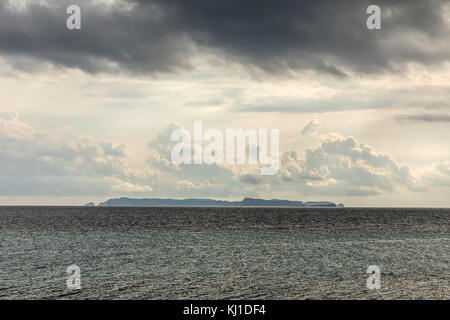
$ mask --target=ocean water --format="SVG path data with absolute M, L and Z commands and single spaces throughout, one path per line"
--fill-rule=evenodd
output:
M 97 207 L 0 207 L 0 299 L 450 299 L 450 209 L 284 208 L 119 208 Z M 74 264 L 81 269 L 81 290 L 69 290 L 66 285 L 67 267 Z M 377 290 L 369 290 L 366 286 L 368 265 L 378 265 L 381 269 L 381 287 Z

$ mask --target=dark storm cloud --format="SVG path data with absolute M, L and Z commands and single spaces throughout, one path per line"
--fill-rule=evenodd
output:
M 6 55 L 16 68 L 31 69 L 39 62 L 46 62 L 63 67 L 79 68 L 88 72 L 111 71 L 130 71 L 136 73 L 148 73 L 156 71 L 173 71 L 179 68 L 189 68 L 190 45 L 184 34 L 176 30 L 170 25 L 173 18 L 169 17 L 157 5 L 137 5 L 127 8 L 124 4 L 108 6 L 90 0 L 74 1 L 51 1 L 51 7 L 31 2 L 25 10 L 10 9 L 5 5 L 6 1 L 0 0 L 0 54 Z M 81 8 L 81 30 L 67 30 L 66 25 L 66 7 L 76 2 Z
M 366 28 L 366 10 L 372 1 L 253 1 L 179 1 L 169 0 L 163 2 L 174 11 L 196 41 L 196 42 L 221 51 L 245 64 L 250 64 L 270 72 L 282 72 L 299 69 L 313 69 L 337 75 L 343 75 L 346 69 L 363 73 L 390 70 L 400 63 L 409 61 L 428 62 L 450 59 L 450 52 L 434 52 L 422 45 L 418 46 L 416 40 L 407 38 L 420 35 L 426 38 L 448 41 L 448 28 L 442 15 L 443 1 L 378 1 L 384 15 L 381 30 L 371 31 Z M 150 1 L 140 1 L 145 4 Z
M 419 114 L 405 114 L 397 115 L 396 114 L 395 119 L 401 121 L 409 121 L 430 122 L 450 122 L 450 114 L 425 113 L 421 113 Z
M 436 63 L 449 60 L 448 39 L 448 28 L 444 16 L 447 0 L 411 1 L 307 1 L 292 1 L 196 0 L 186 1 L 178 0 L 128 0 L 129 7 L 118 2 L 113 5 L 90 1 L 53 1 L 51 6 L 29 4 L 27 10 L 10 10 L 4 0 L 0 0 L 0 52 L 18 67 L 29 68 L 34 64 L 27 60 L 46 62 L 65 67 L 77 67 L 89 72 L 106 71 L 121 71 L 143 73 L 174 71 L 190 67 L 190 58 L 200 50 L 207 49 L 240 64 L 272 73 L 284 73 L 308 69 L 340 76 L 353 72 L 364 74 L 400 70 L 405 62 Z M 65 28 L 65 7 L 76 2 L 82 7 L 82 31 L 70 31 Z M 382 10 L 382 30 L 373 31 L 366 28 L 366 7 L 371 4 L 378 4 Z

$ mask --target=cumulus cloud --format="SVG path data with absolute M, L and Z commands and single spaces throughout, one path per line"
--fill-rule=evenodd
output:
M 79 68 L 87 72 L 116 72 L 121 71 L 137 73 L 172 72 L 192 68 L 192 58 L 200 51 L 206 51 L 247 67 L 278 74 L 308 69 L 343 77 L 350 73 L 371 74 L 394 70 L 398 71 L 409 62 L 432 64 L 450 60 L 449 52 L 446 46 L 449 28 L 446 15 L 448 0 L 413 1 L 377 1 L 382 10 L 382 29 L 375 32 L 366 29 L 366 8 L 373 2 L 367 1 L 288 1 L 282 5 L 275 2 L 218 0 L 214 1 L 153 0 L 77 1 L 82 9 L 82 31 L 69 32 L 65 27 L 65 8 L 73 1 L 24 1 L 22 7 L 11 6 L 10 1 L 0 0 L 0 53 L 19 69 L 32 70 L 38 64 L 47 63 L 62 67 Z
M 408 165 L 399 163 L 388 154 L 378 152 L 370 146 L 359 143 L 354 137 L 345 137 L 338 135 L 325 135 L 320 144 L 316 149 L 307 149 L 303 157 L 294 151 L 284 153 L 282 157 L 282 165 L 280 171 L 281 178 L 288 184 L 295 185 L 297 189 L 309 194 L 322 194 L 356 196 L 376 195 L 385 192 L 391 192 L 399 187 L 403 187 L 417 191 L 419 183 L 412 174 Z
M 170 151 L 175 142 L 170 141 L 170 133 L 179 126 L 172 124 L 148 143 L 148 168 L 137 170 L 129 167 L 124 147 L 104 142 L 82 134 L 68 127 L 59 127 L 44 131 L 32 127 L 14 116 L 7 118 L 3 115 L 0 119 L 0 195 L 57 195 L 72 196 L 87 195 L 91 196 L 136 195 L 144 196 L 238 198 L 249 196 L 280 195 L 290 191 L 300 198 L 311 196 L 356 196 L 360 197 L 379 195 L 404 189 L 412 191 L 423 191 L 427 188 L 450 187 L 450 162 L 437 162 L 427 166 L 413 168 L 407 164 L 398 162 L 390 155 L 376 150 L 372 147 L 357 141 L 354 137 L 335 134 L 320 135 L 320 144 L 313 149 L 284 151 L 280 156 L 280 169 L 275 176 L 260 176 L 258 167 L 247 165 L 176 165 L 171 162 Z
M 258 195 L 265 192 L 272 194 L 293 190 L 300 195 L 305 196 L 311 195 L 326 196 L 371 196 L 395 191 L 401 188 L 413 191 L 423 191 L 426 185 L 421 176 L 414 173 L 409 165 L 400 163 L 388 154 L 380 152 L 365 144 L 358 142 L 354 137 L 331 134 L 320 136 L 321 140 L 318 147 L 309 149 L 302 152 L 293 150 L 282 153 L 280 167 L 278 174 L 273 176 L 260 176 L 253 166 L 247 165 L 241 166 L 211 165 L 161 165 L 161 160 L 165 163 L 170 162 L 170 156 L 168 151 L 174 143 L 166 140 L 170 135 L 169 131 L 179 127 L 172 125 L 165 130 L 166 134 L 160 135 L 149 143 L 149 147 L 159 155 L 148 163 L 160 169 L 164 182 L 156 183 L 162 189 L 164 185 L 173 184 L 178 189 L 183 189 L 184 195 L 215 195 L 220 193 L 221 197 L 244 196 L 246 192 Z M 312 127 L 317 127 L 319 123 L 315 123 Z M 426 184 L 431 185 L 429 180 Z
M 0 194 L 5 195 L 103 195 L 116 191 L 126 193 L 137 191 L 150 191 L 149 186 L 139 185 L 139 174 L 135 174 L 127 165 L 123 146 L 117 146 L 81 134 L 72 128 L 66 127 L 53 128 L 46 131 L 41 131 L 19 120 L 17 115 L 13 114 L 9 119 L 4 117 L 0 119 Z
M 421 178 L 424 185 L 438 187 L 450 187 L 450 161 L 439 161 L 441 162 L 436 162 L 432 164 L 421 169 Z
M 152 182 L 154 194 L 176 197 L 190 196 L 205 197 L 205 195 L 213 197 L 241 197 L 245 189 L 237 183 L 238 177 L 236 173 L 237 168 L 232 166 L 211 165 L 201 164 L 203 165 L 174 164 L 171 159 L 171 149 L 179 142 L 171 141 L 171 135 L 173 131 L 182 127 L 176 124 L 169 124 L 163 131 L 163 132 L 148 142 L 149 153 L 148 164 L 151 169 L 156 169 L 157 171 L 153 178 Z M 254 191 L 249 191 L 249 195 L 255 195 Z

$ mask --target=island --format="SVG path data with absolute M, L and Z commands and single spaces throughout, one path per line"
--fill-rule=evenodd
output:
M 270 200 L 254 198 L 245 198 L 240 201 L 232 201 L 208 199 L 188 198 L 189 199 L 155 198 L 135 198 L 122 197 L 118 198 L 114 198 L 98 204 L 97 206 L 105 207 L 343 207 L 343 204 L 336 205 L 334 202 L 326 201 L 298 201 L 275 199 Z M 96 205 L 91 202 L 89 206 Z

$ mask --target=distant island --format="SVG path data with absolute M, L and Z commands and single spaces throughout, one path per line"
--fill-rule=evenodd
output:
M 344 207 L 343 203 L 336 205 L 335 203 L 327 201 L 295 201 L 275 199 L 268 200 L 253 198 L 245 198 L 240 201 L 231 201 L 208 199 L 197 199 L 193 198 L 185 199 L 175 199 L 147 198 L 139 199 L 133 198 L 121 197 L 112 199 L 99 203 L 98 206 L 121 207 Z M 95 206 L 94 202 L 90 202 L 85 206 Z

